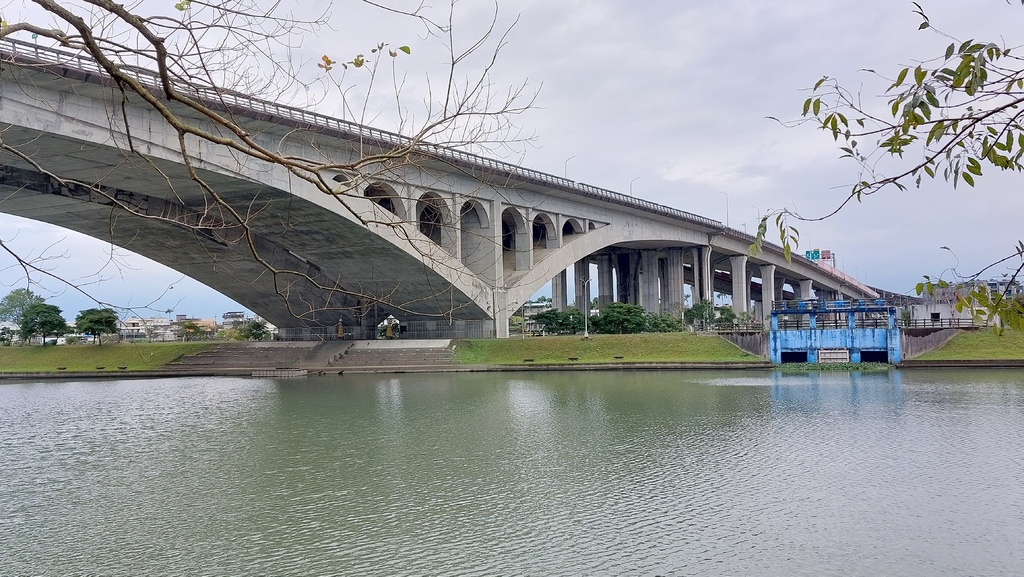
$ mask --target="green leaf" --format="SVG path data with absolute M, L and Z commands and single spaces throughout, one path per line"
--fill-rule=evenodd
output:
M 816 98 L 813 102 L 813 112 L 816 117 L 820 114 L 821 104 L 820 98 Z
M 972 174 L 980 176 L 982 175 L 982 170 L 979 162 L 973 158 L 969 158 L 968 161 L 967 170 Z M 966 173 L 964 176 L 966 177 Z
M 806 116 L 810 109 L 812 102 L 813 98 L 807 98 L 804 103 L 803 107 L 802 116 Z
M 919 66 L 915 70 L 915 81 L 919 87 L 922 85 L 924 80 L 926 77 L 926 71 Z
M 963 172 L 965 173 L 961 173 L 961 178 L 962 176 L 963 181 L 972 187 L 974 186 L 974 179 L 969 173 Z
M 946 49 L 945 58 L 947 60 L 952 56 L 955 50 L 955 43 L 951 43 Z
M 926 139 L 926 145 L 930 144 L 933 140 L 937 140 L 944 134 L 945 130 L 945 126 L 944 121 L 940 120 L 933 126 L 928 135 Z
M 908 68 L 904 68 L 899 73 L 896 80 L 890 88 L 894 88 L 902 84 L 906 77 L 909 70 Z
M 402 46 L 398 47 L 398 50 L 403 52 L 408 55 L 411 54 L 411 50 L 409 46 L 405 45 L 407 46 Z

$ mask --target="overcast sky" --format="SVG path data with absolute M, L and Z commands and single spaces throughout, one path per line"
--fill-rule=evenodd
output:
M 499 5 L 501 22 L 519 19 L 500 55 L 494 81 L 501 86 L 527 81 L 538 90 L 537 107 L 517 119 L 523 130 L 536 138 L 522 153 L 503 158 L 540 170 L 714 218 L 753 233 L 759 213 L 784 206 L 810 216 L 825 214 L 839 203 L 857 175 L 854 164 L 840 159 L 831 137 L 808 126 L 789 129 L 767 118 L 797 119 L 808 88 L 826 73 L 884 107 L 884 82 L 862 69 L 872 69 L 891 79 L 901 67 L 941 54 L 950 39 L 919 29 L 911 2 L 895 0 L 761 2 L 757 1 L 520 0 Z M 802 249 L 830 249 L 838 255 L 837 266 L 864 282 L 897 292 L 910 292 L 924 274 L 935 276 L 958 263 L 965 275 L 1010 252 L 1021 235 L 1018 223 L 1024 211 L 1023 176 L 995 174 L 989 167 L 976 187 L 956 190 L 941 180 L 905 192 L 885 191 L 823 222 L 799 224 Z M 115 266 L 107 266 L 90 290 L 111 302 L 136 305 L 158 300 L 152 308 L 208 318 L 241 307 L 175 272 L 120 251 Z M 993 40 L 1016 46 L 1015 32 L 1024 26 L 1024 7 L 1001 0 L 947 1 L 919 0 L 934 26 L 959 38 Z M 108 246 L 62 231 L 0 214 L 0 236 L 17 249 L 67 256 L 50 262 L 58 272 L 73 279 L 94 272 L 111 257 Z M 331 23 L 338 31 L 307 39 L 303 50 L 345 57 L 380 39 L 412 46 L 410 86 L 416 87 L 415 66 L 430 66 L 436 55 L 430 44 L 400 26 L 378 31 L 336 4 Z M 478 30 L 489 9 L 487 2 L 464 0 L 456 17 L 456 31 Z M 66 290 L 49 298 L 70 316 L 91 304 L 73 291 Z M 18 286 L 18 270 L 0 272 L 1 293 Z M 329 98 L 317 110 L 331 114 Z

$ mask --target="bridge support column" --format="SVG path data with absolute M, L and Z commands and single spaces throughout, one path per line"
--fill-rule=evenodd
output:
M 562 311 L 567 308 L 567 274 L 565 270 L 562 270 L 552 278 L 551 282 L 552 292 L 552 306 L 555 310 Z
M 493 298 L 495 333 L 496 338 L 509 338 L 509 317 L 507 291 L 496 289 L 493 293 Z
M 663 314 L 669 311 L 670 302 L 668 299 L 668 265 L 667 258 L 658 258 L 657 263 L 659 295 L 659 312 Z
M 749 282 L 746 270 L 746 266 L 748 257 L 745 255 L 730 256 L 732 285 L 732 310 L 737 314 L 747 312 L 749 307 Z
M 605 306 L 614 301 L 614 292 L 611 255 L 600 255 L 596 258 L 598 267 L 598 308 L 602 310 Z
M 764 322 L 772 309 L 772 302 L 775 297 L 776 291 L 775 275 L 776 265 L 760 265 L 761 287 L 761 297 L 759 310 L 755 307 L 757 317 L 755 320 Z
M 583 313 L 589 315 L 591 299 L 590 294 L 590 281 L 589 256 L 576 262 L 574 266 L 575 288 L 575 307 Z
M 809 279 L 799 280 L 800 299 L 810 299 L 814 298 L 813 281 Z
M 713 301 L 714 297 L 713 292 L 713 282 L 714 272 L 711 266 L 711 246 L 702 246 L 690 249 L 693 265 L 694 280 L 693 303 L 697 304 L 703 301 Z
M 625 251 L 615 255 L 618 285 L 617 301 L 630 304 L 638 304 L 638 296 L 639 288 L 637 274 L 639 255 L 637 251 Z
M 663 312 L 679 312 L 686 308 L 685 297 L 685 280 L 684 276 L 685 270 L 684 253 L 682 248 L 670 248 L 667 253 L 665 282 L 663 284 L 662 294 L 664 298 L 663 307 Z
M 659 311 L 659 305 L 658 254 L 656 250 L 641 250 L 642 265 L 641 288 L 641 304 L 646 312 L 657 314 Z

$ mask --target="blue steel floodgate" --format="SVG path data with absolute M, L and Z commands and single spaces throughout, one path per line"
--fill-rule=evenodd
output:
M 791 362 L 823 363 L 828 362 L 867 362 L 900 363 L 901 357 L 899 329 L 896 324 L 896 308 L 882 299 L 869 300 L 846 300 L 828 301 L 808 300 L 775 302 L 771 314 L 771 329 L 769 335 L 769 360 L 776 364 Z

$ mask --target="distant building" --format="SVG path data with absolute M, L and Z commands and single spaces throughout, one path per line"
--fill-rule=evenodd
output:
M 965 296 L 976 288 L 984 286 L 989 293 L 999 295 L 1005 294 L 1005 298 L 1014 298 L 1024 296 L 1024 288 L 1016 281 L 1011 282 L 1007 279 L 991 279 L 977 281 L 940 288 L 936 287 L 932 293 L 922 295 L 921 303 L 903 308 L 910 311 L 911 326 L 966 326 L 974 323 L 974 311 L 970 309 L 956 311 L 956 306 L 960 296 Z
M 143 341 L 160 342 L 176 340 L 176 335 L 170 320 L 164 317 L 140 318 L 123 319 L 119 321 L 119 335 L 122 341 Z
M 222 314 L 222 327 L 225 329 L 238 329 L 252 319 L 247 318 L 244 312 L 240 311 L 235 311 L 231 312 L 226 312 Z
M 543 301 L 541 302 L 528 302 L 523 305 L 521 309 L 523 318 L 529 318 L 535 315 L 546 311 L 552 309 L 552 303 L 549 301 Z

